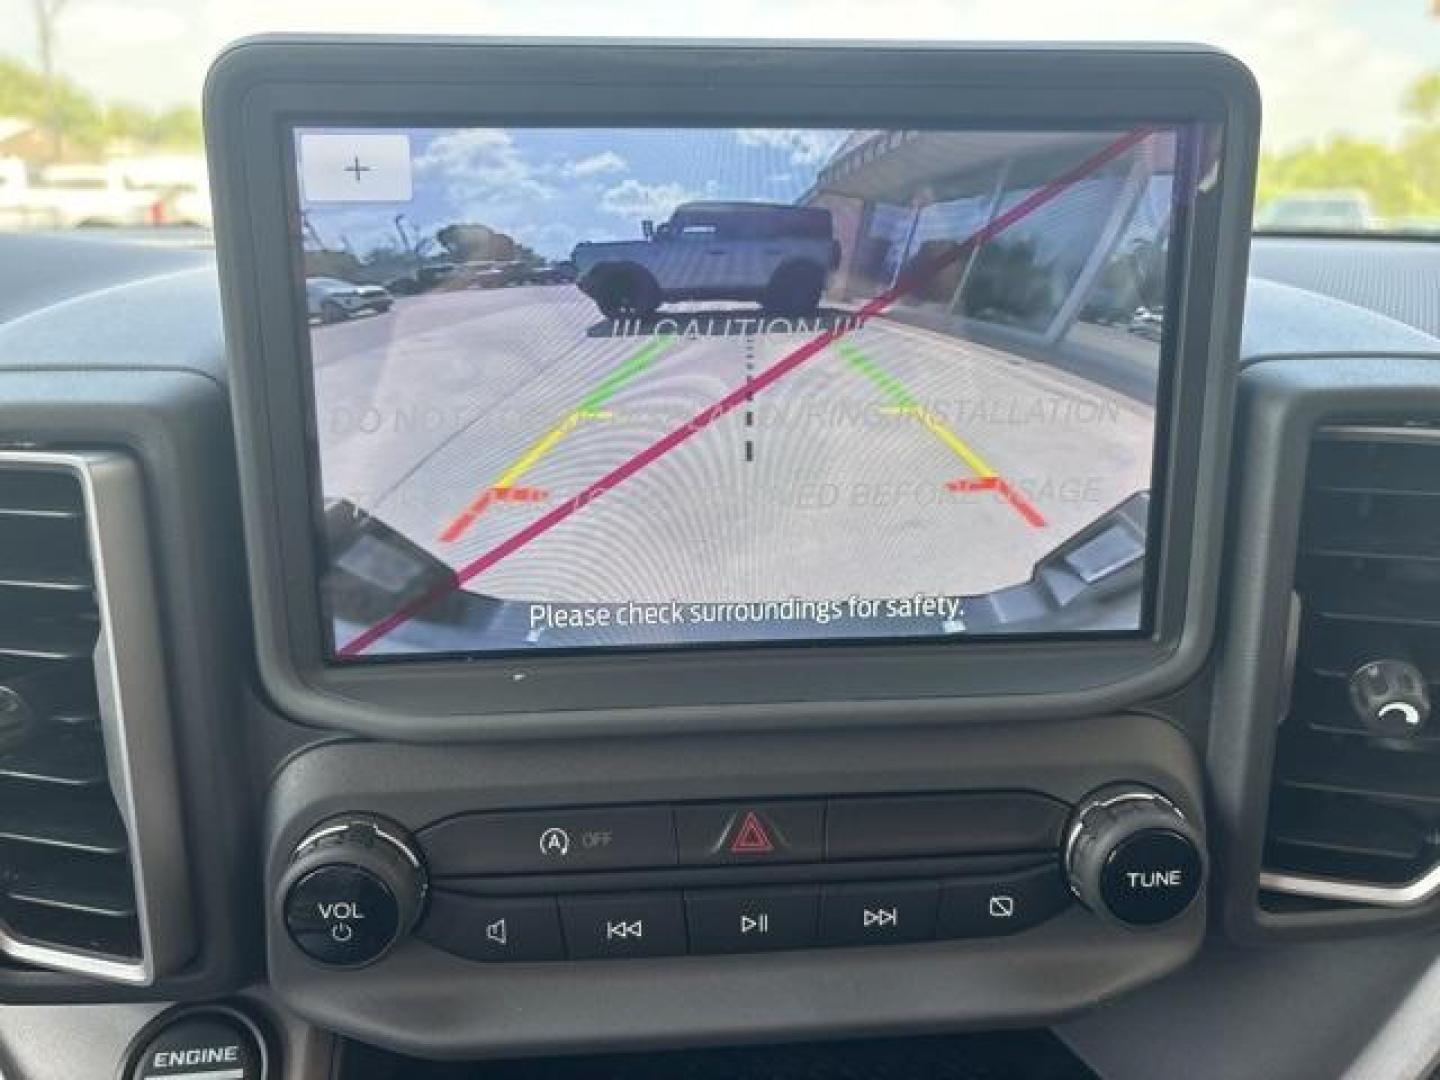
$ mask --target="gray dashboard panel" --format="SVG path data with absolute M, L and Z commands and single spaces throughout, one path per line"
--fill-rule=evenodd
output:
M 1435 953 L 1434 938 L 1411 936 L 1397 942 L 1316 943 L 1301 951 L 1286 947 L 1234 952 L 1216 942 L 1205 946 L 1203 967 L 1155 987 L 1155 995 L 1117 1001 L 1062 1030 L 1115 1077 L 1154 1075 L 1155 1061 L 1208 1077 L 1319 1077 L 1336 1071 L 1398 998 L 1422 960 Z M 143 446 L 154 461 L 207 443 L 191 435 L 179 441 L 162 414 L 136 397 L 172 395 L 189 380 L 172 381 L 152 369 L 191 371 L 205 378 L 203 422 L 225 426 L 211 396 L 224 377 L 213 274 L 208 270 L 91 294 L 0 326 L 0 369 L 7 371 L 4 408 L 29 401 L 16 415 L 68 439 L 103 437 L 122 428 L 144 429 Z M 1078 1004 L 1076 976 L 1090 955 L 1061 947 L 1051 953 L 1070 966 L 1058 972 L 1034 952 L 953 947 L 911 988 L 913 969 L 902 960 L 856 954 L 853 973 L 727 974 L 719 989 L 723 1001 L 740 1010 L 751 992 L 782 984 L 796 1001 L 799 1025 L 831 1034 L 820 1013 L 847 1018 L 880 987 L 897 987 L 898 1001 L 915 1009 L 907 1020 L 885 1003 L 870 1014 L 877 1027 L 954 1027 L 956 1011 L 973 1007 L 973 1024 L 995 1007 L 994 995 L 1065 1013 Z M 1434 351 L 1408 329 L 1380 322 L 1360 308 L 1319 301 L 1309 291 L 1257 289 L 1247 315 L 1247 355 L 1327 351 L 1341 339 L 1354 351 Z M 438 1030 L 448 1053 L 460 1053 L 459 1026 L 473 1024 L 476 1038 L 489 1039 L 512 1020 L 538 1052 L 552 1046 L 539 1024 L 530 1028 L 496 986 L 485 986 L 473 1012 L 456 1012 L 456 999 L 431 991 L 422 972 L 428 951 L 418 945 L 395 987 L 369 992 L 353 987 L 335 1000 L 377 1018 L 396 988 L 415 992 L 430 1011 L 416 1020 Z M 98 1047 L 138 1014 L 66 1007 L 42 1024 L 40 1014 L 9 1006 L 0 1013 L 0 1041 L 13 1061 L 67 1061 L 53 1047 L 61 1039 Z M 229 917 L 258 899 L 246 845 L 229 837 L 197 872 L 206 880 L 211 941 L 231 932 Z M 202 499 L 205 483 L 229 466 L 206 453 L 203 460 L 159 468 L 157 497 L 165 526 L 181 537 L 187 528 L 175 498 L 182 493 L 214 508 L 226 529 L 235 529 L 233 507 L 215 491 Z M 506 776 L 523 761 L 494 747 L 457 757 L 438 747 L 424 767 L 456 770 L 451 782 L 486 800 L 520 797 Z M 1260 828 L 1251 807 L 1235 802 L 1235 782 L 1225 770 L 1247 768 L 1249 750 L 1223 738 L 1215 762 L 1221 795 L 1217 809 L 1226 831 Z M 1402 407 L 1406 393 L 1435 379 L 1435 365 L 1411 362 L 1348 365 L 1351 380 L 1362 384 L 1387 367 L 1397 379 L 1391 401 Z M 345 783 L 372 779 L 382 770 L 378 746 L 351 744 L 328 795 L 340 807 Z M 216 725 L 240 722 L 229 707 L 210 712 L 215 699 L 192 693 L 191 753 L 198 754 Z M 1226 648 L 1259 664 L 1254 633 L 1229 635 L 1259 617 L 1264 596 L 1231 608 L 1240 622 L 1226 624 Z M 721 1040 L 767 1029 L 767 1017 L 751 1014 L 741 1022 L 707 1020 L 698 1005 L 682 1012 Z M 1252 591 L 1266 564 L 1250 557 L 1230 565 L 1234 579 L 1224 592 L 1230 606 Z M 318 737 L 273 715 L 252 741 L 268 738 L 286 749 Z M 232 956 L 224 979 L 187 981 L 176 990 L 208 997 L 233 985 L 241 961 Z M 233 654 L 201 657 L 200 669 L 232 686 L 234 657 L 244 650 L 236 634 Z M 197 544 L 186 541 L 182 559 L 168 569 L 171 582 L 208 565 Z M 1131 981 L 1101 960 L 1090 989 L 1120 994 Z M 1303 275 L 1293 261 L 1257 263 L 1265 276 L 1304 288 Z M 879 765 L 880 757 L 856 742 L 854 756 L 824 764 L 838 770 Z M 1258 699 L 1230 694 L 1216 729 L 1226 729 Z M 1139 958 L 1140 969 L 1157 972 L 1187 954 L 1188 946 Z M 682 976 L 695 1001 L 716 991 L 715 984 L 693 971 Z M 183 626 L 206 617 L 207 604 L 190 602 L 175 608 Z M 574 1013 L 593 1007 L 593 994 L 578 992 L 557 999 Z M 591 762 L 591 781 L 602 791 L 614 775 L 601 759 Z M 659 1028 L 633 1001 L 613 1003 L 616 1012 Z M 313 1016 L 332 1020 L 323 985 L 316 984 Z M 927 736 L 912 729 L 896 728 L 896 737 L 918 748 Z M 239 593 L 242 577 L 233 563 L 225 563 L 226 587 Z M 1309 388 L 1323 393 L 1333 377 L 1318 367 Z M 674 1028 L 653 1033 L 646 1042 L 679 1041 Z M 129 418 L 116 428 L 95 418 L 119 413 Z M 1241 1001 L 1281 1006 L 1273 1013 L 1246 1008 Z M 1247 521 L 1264 521 L 1262 496 Z M 243 741 L 232 733 L 225 739 L 232 755 Z M 1260 240 L 1254 246 L 1262 255 L 1278 241 Z M 190 664 L 192 645 L 182 639 L 179 649 Z M 644 983 L 640 968 L 622 982 Z M 1100 1031 L 1114 1053 L 1100 1053 Z M 691 752 L 703 755 L 709 743 L 693 743 Z M 1052 932 L 1068 934 L 1074 927 L 1057 923 Z M 764 761 L 751 761 L 765 782 Z M 834 991 L 814 984 L 834 978 Z M 1413 249 L 1434 257 L 1434 245 Z M 461 971 L 446 972 L 459 986 Z M 114 996 L 103 987 L 91 996 Z M 1115 1048 L 1133 1040 L 1125 1055 Z M 373 767 L 359 762 L 377 754 Z M 283 780 L 275 797 L 287 796 Z M 426 1054 L 440 1047 L 415 1046 Z
M 1440 264 L 1434 239 L 1392 239 L 1380 237 L 1261 236 L 1252 245 L 1252 276 L 1304 288 L 1406 324 L 1433 335 L 1440 335 Z
M 413 1054 L 456 1058 L 952 1030 L 1050 1021 L 1147 983 L 1186 962 L 1202 944 L 1206 909 L 1199 903 L 1174 923 L 1145 933 L 1113 929 L 1078 907 L 1033 930 L 1003 938 L 877 948 L 816 950 L 748 956 L 490 965 L 461 960 L 414 939 L 361 973 L 320 968 L 299 954 L 270 909 L 269 969 L 272 986 L 284 1005 L 322 1027 Z M 1166 791 L 1193 820 L 1203 820 L 1202 785 L 1191 740 L 1155 716 L 985 725 L 967 729 L 697 736 L 669 740 L 608 738 L 584 741 L 439 747 L 334 740 L 293 755 L 277 776 L 268 806 L 268 882 L 279 880 L 294 844 L 319 821 L 359 806 L 413 829 L 460 811 L 694 799 L 1026 788 L 1073 803 L 1095 788 L 1121 777 Z

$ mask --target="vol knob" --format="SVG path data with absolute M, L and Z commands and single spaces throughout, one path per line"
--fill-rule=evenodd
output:
M 1172 802 L 1156 791 L 1137 785 L 1118 785 L 1099 790 L 1082 801 L 1071 818 L 1064 854 L 1064 865 L 1072 891 L 1084 905 L 1110 923 L 1133 928 L 1153 926 L 1175 919 L 1190 907 L 1201 890 L 1205 874 L 1204 848 L 1197 829 Z
M 1349 678 L 1349 690 L 1352 707 L 1363 724 L 1375 734 L 1398 738 L 1414 736 L 1423 731 L 1430 716 L 1431 704 L 1426 678 L 1416 666 L 1403 660 L 1383 659 L 1362 665 Z
M 280 883 L 279 894 L 285 926 L 293 943 L 312 960 L 329 966 L 359 967 L 379 960 L 412 929 L 421 914 L 427 890 L 427 877 L 412 840 L 397 825 L 376 817 L 349 815 L 319 825 L 298 844 Z

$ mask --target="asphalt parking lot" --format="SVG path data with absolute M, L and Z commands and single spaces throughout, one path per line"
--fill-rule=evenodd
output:
M 765 386 L 765 373 L 838 319 L 754 333 L 758 311 L 732 305 L 686 305 L 661 312 L 677 320 L 628 332 L 601 319 L 593 304 L 571 286 L 535 286 L 402 297 L 390 313 L 315 329 L 313 357 L 325 496 L 347 497 L 458 569 L 501 550 L 465 587 L 505 599 L 604 602 L 978 594 L 1027 579 L 1036 560 L 1149 481 L 1153 409 L 1069 372 L 880 316 L 818 350 Z M 516 535 L 618 469 L 624 479 L 516 547 Z M 665 442 L 703 411 L 728 400 L 687 438 Z

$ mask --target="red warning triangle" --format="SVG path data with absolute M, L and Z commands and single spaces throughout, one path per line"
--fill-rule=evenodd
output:
M 767 854 L 775 852 L 775 845 L 765 824 L 756 812 L 748 811 L 739 826 L 732 835 L 729 845 L 730 854 Z

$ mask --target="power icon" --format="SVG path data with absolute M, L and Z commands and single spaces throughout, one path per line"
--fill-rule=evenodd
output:
M 287 930 L 297 947 L 309 957 L 321 963 L 340 966 L 354 966 L 375 961 L 395 943 L 408 916 L 402 911 L 396 890 L 372 871 L 353 865 L 330 865 L 319 867 L 300 877 L 286 893 L 284 912 Z

